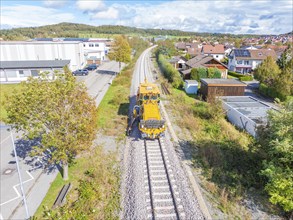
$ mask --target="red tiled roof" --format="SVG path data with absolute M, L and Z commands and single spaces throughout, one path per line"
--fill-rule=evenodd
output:
M 259 49 L 257 50 L 249 50 L 251 55 L 250 59 L 259 60 L 263 60 L 267 58 L 269 56 L 274 57 L 272 58 L 277 59 L 277 56 L 275 51 L 274 50 L 264 49 Z
M 224 45 L 219 44 L 214 46 L 212 45 L 204 45 L 202 51 L 203 49 L 204 54 L 224 54 L 225 52 Z

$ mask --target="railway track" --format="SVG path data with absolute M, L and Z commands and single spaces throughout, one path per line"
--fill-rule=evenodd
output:
M 164 83 L 161 83 L 162 93 L 166 95 L 170 95 L 170 92 L 167 87 Z
M 166 147 L 163 139 L 159 139 L 155 140 L 144 140 L 144 155 L 145 159 L 144 164 L 144 175 L 146 195 L 148 205 L 147 208 L 147 217 L 154 220 L 159 219 L 185 219 L 185 215 L 181 201 L 179 197 L 178 187 L 175 181 L 172 168 L 166 151 Z

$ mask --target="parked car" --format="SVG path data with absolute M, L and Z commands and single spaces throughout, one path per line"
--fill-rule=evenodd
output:
M 78 75 L 88 75 L 89 71 L 86 69 L 79 69 L 71 73 L 75 76 Z
M 85 69 L 89 70 L 93 70 L 97 69 L 98 66 L 95 64 L 92 64 L 88 65 Z

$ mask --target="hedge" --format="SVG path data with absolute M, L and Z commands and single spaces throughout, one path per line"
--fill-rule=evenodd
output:
M 252 81 L 253 79 L 253 77 L 249 75 L 244 76 L 238 78 L 242 81 Z
M 157 61 L 161 70 L 162 71 L 164 75 L 172 85 L 174 88 L 178 88 L 183 85 L 183 82 L 178 71 L 169 63 L 167 61 L 164 57 L 163 55 L 158 53 L 157 56 Z
M 235 77 L 242 81 L 252 81 L 253 79 L 254 78 L 250 75 L 245 75 L 237 73 L 232 71 L 228 71 L 228 75 L 234 77 Z

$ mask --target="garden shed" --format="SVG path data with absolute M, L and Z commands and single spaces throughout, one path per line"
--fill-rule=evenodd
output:
M 205 99 L 209 96 L 243 96 L 247 85 L 244 83 L 238 80 L 234 79 L 201 79 L 201 83 L 200 92 Z
M 198 88 L 198 82 L 195 80 L 185 80 L 184 83 L 184 88 L 186 93 L 189 94 L 197 94 Z

